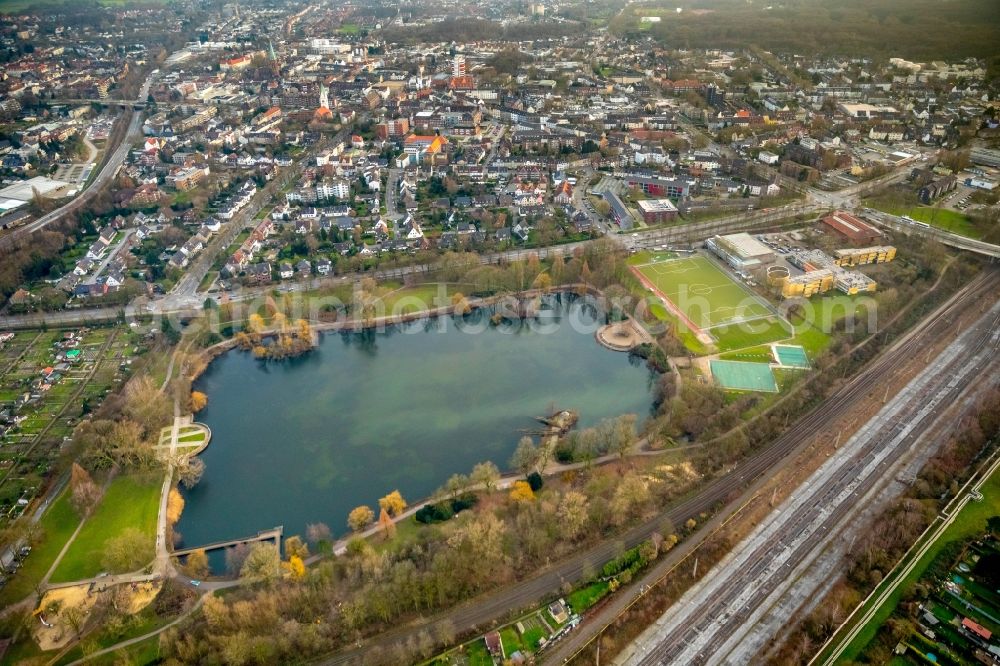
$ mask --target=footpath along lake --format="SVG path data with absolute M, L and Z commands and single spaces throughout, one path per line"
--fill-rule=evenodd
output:
M 491 459 L 504 471 L 523 430 L 538 430 L 534 417 L 544 415 L 551 406 L 579 411 L 581 428 L 624 413 L 636 413 L 641 421 L 650 414 L 655 379 L 644 363 L 601 347 L 592 336 L 599 324 L 594 307 L 570 296 L 551 296 L 537 318 L 491 326 L 488 311 L 478 311 L 461 318 L 446 317 L 410 323 L 381 332 L 327 333 L 316 350 L 294 360 L 265 363 L 242 351 L 229 351 L 215 360 L 194 386 L 209 396 L 209 406 L 196 418 L 212 427 L 212 442 L 201 456 L 207 466 L 200 484 L 185 493 L 186 506 L 177 528 L 186 547 L 253 534 L 283 524 L 286 536 L 303 533 L 307 523 L 325 522 L 336 535 L 346 532 L 346 513 L 361 503 L 377 508 L 377 499 L 396 488 L 410 501 L 425 498 L 455 473 L 468 473 L 476 463 Z

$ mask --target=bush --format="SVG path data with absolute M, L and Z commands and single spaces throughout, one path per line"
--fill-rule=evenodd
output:
M 669 371 L 669 364 L 667 355 L 662 348 L 657 345 L 648 343 L 644 343 L 632 348 L 629 352 L 630 356 L 645 359 L 650 368 L 661 373 L 665 373 Z
M 414 515 L 416 521 L 423 524 L 432 524 L 447 521 L 456 514 L 473 507 L 479 499 L 473 494 L 469 493 L 460 496 L 456 498 L 427 505 L 416 511 Z
M 641 551 L 642 546 L 641 545 L 626 551 L 620 556 L 608 562 L 602 569 L 602 577 L 607 578 L 612 577 L 620 574 L 624 572 L 628 572 L 630 577 L 647 565 L 647 560 L 642 556 Z
M 526 477 L 527 481 L 532 490 L 532 491 L 536 492 L 542 488 L 544 484 L 544 481 L 541 475 L 537 472 L 533 472 Z

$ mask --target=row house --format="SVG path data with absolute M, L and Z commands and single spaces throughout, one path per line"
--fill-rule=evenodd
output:
M 231 220 L 241 209 L 247 205 L 256 193 L 256 186 L 252 181 L 248 181 L 240 187 L 237 193 L 221 206 L 217 216 L 224 220 Z

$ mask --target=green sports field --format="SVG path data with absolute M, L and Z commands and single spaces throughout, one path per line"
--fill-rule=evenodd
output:
M 771 312 L 763 301 L 729 276 L 707 258 L 695 255 L 687 257 L 657 261 L 635 266 L 636 270 L 665 298 L 684 314 L 693 325 L 701 329 L 742 322 L 771 316 Z

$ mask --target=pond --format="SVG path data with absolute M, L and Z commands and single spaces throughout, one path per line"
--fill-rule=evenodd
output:
M 597 310 L 589 302 L 568 295 L 548 297 L 536 317 L 494 326 L 489 323 L 490 311 L 479 310 L 462 317 L 446 317 L 410 323 L 379 332 L 327 333 L 313 352 L 293 360 L 265 363 L 245 352 L 231 351 L 216 359 L 195 384 L 209 396 L 208 407 L 196 417 L 212 427 L 212 442 L 202 455 L 207 468 L 199 485 L 185 493 L 186 505 L 178 527 L 186 547 L 250 535 L 283 524 L 285 535 L 302 534 L 307 523 L 324 522 L 338 535 L 346 532 L 346 513 L 361 503 L 377 508 L 378 498 L 397 488 L 410 501 L 428 496 L 454 473 L 468 473 L 476 463 L 491 459 L 504 471 L 520 437 L 540 426 L 534 419 L 553 408 L 578 410 L 581 428 L 624 413 L 636 413 L 641 421 L 650 414 L 655 378 L 644 363 L 599 346 L 592 334 L 600 324 Z

